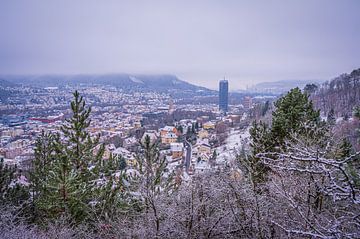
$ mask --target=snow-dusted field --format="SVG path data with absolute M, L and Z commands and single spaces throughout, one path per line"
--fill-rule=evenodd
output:
M 234 160 L 238 152 L 241 148 L 242 141 L 247 138 L 250 138 L 250 134 L 249 131 L 250 127 L 249 127 L 244 130 L 237 130 L 231 129 L 231 130 L 228 137 L 225 142 L 225 144 L 217 148 L 216 149 L 216 150 L 218 154 L 217 159 L 216 158 L 217 163 L 223 163 L 227 161 L 231 161 Z

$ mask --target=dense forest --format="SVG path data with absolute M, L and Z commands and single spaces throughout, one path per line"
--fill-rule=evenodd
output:
M 351 117 L 354 107 L 360 105 L 360 69 L 356 69 L 349 74 L 343 74 L 333 79 L 322 84 L 318 87 L 310 89 L 311 96 L 311 100 L 314 102 L 314 106 L 326 115 L 332 110 L 334 111 L 336 116 L 340 117 L 345 116 Z
M 157 142 L 151 142 L 149 136 L 139 143 L 140 148 L 134 168 L 130 168 L 121 157 L 104 160 L 102 156 L 104 145 L 99 144 L 99 138 L 90 136 L 87 130 L 91 117 L 91 108 L 87 107 L 83 99 L 77 91 L 71 104 L 72 116 L 64 124 L 59 134 L 54 135 L 43 133 L 36 143 L 35 158 L 28 184 L 19 184 L 18 169 L 0 164 L 0 238 L 360 238 L 360 167 L 359 154 L 345 137 L 340 139 L 334 134 L 335 124 L 333 120 L 323 120 L 306 93 L 296 87 L 275 102 L 271 123 L 255 121 L 250 129 L 251 139 L 251 152 L 242 151 L 236 156 L 238 164 L 195 176 L 189 181 L 167 171 L 165 159 L 160 156 Z M 354 120 L 359 121 L 360 111 L 355 111 Z M 352 90 L 345 98 L 357 97 Z M 353 79 L 358 72 L 349 77 Z

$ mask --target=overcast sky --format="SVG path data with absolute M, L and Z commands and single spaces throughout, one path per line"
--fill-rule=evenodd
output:
M 118 73 L 173 74 L 184 80 L 207 87 L 216 88 L 219 79 L 225 77 L 229 80 L 231 89 L 245 88 L 258 82 L 292 79 L 328 79 L 360 67 L 360 1 L 334 0 L 290 1 L 232 1 L 220 0 L 214 1 L 180 0 L 152 1 L 70 0 L 0 0 L 0 74 L 34 74 L 55 73 L 66 74 L 89 73 Z

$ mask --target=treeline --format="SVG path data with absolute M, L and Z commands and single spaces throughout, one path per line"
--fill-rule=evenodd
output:
M 317 88 L 311 90 L 311 98 L 314 102 L 314 106 L 326 115 L 333 109 L 337 117 L 351 117 L 354 107 L 360 105 L 360 69 L 356 69 L 349 74 L 343 74 L 339 76 L 332 80 L 326 82 L 321 85 Z
M 166 160 L 160 156 L 158 145 L 147 137 L 141 144 L 141 149 L 136 158 L 137 164 L 130 167 L 123 158 L 102 159 L 103 147 L 87 133 L 91 112 L 77 91 L 71 104 L 73 115 L 66 122 L 58 135 L 43 134 L 37 142 L 36 157 L 28 186 L 15 183 L 17 169 L 1 166 L 0 195 L 2 210 L 0 217 L 0 238 L 276 238 L 360 238 L 360 171 L 359 152 L 355 152 L 350 143 L 345 139 L 337 139 L 333 133 L 334 123 L 321 120 L 319 111 L 315 109 L 307 94 L 296 88 L 276 102 L 271 123 L 254 122 L 251 131 L 251 152 L 242 151 L 236 156 L 238 164 L 197 176 L 185 181 L 177 171 L 168 172 Z

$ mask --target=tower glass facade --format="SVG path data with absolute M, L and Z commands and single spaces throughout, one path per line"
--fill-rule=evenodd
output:
M 219 107 L 220 111 L 223 111 L 224 113 L 228 112 L 228 81 L 226 80 L 221 80 L 219 83 Z

